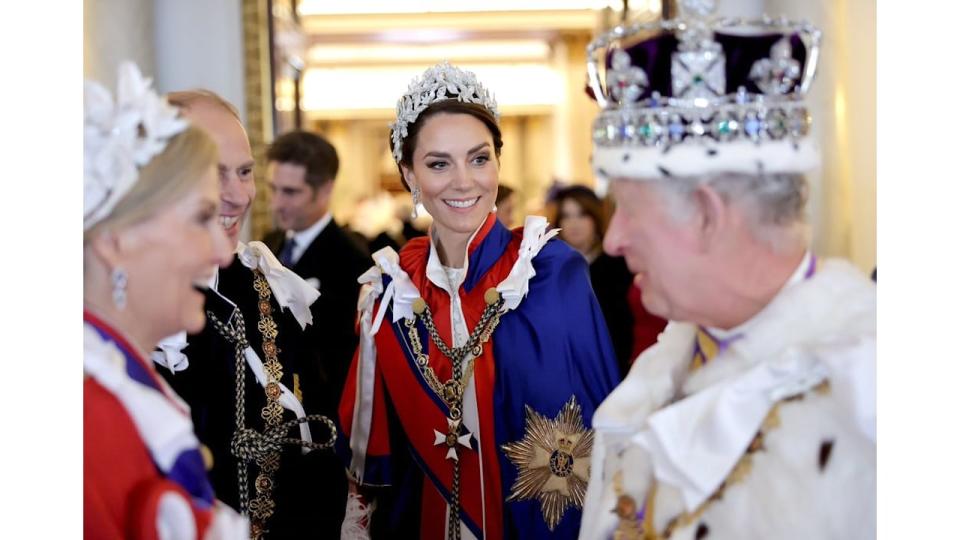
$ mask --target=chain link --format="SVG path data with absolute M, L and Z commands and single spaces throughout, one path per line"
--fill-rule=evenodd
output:
M 251 523 L 251 536 L 257 539 L 266 532 L 263 521 L 274 512 L 274 503 L 269 497 L 273 484 L 271 476 L 279 466 L 279 453 L 284 445 L 305 447 L 315 450 L 329 449 L 335 444 L 337 436 L 336 427 L 327 416 L 316 414 L 294 419 L 266 427 L 262 433 L 245 426 L 245 376 L 246 368 L 244 352 L 249 345 L 246 335 L 244 318 L 238 308 L 234 310 L 226 324 L 208 310 L 206 315 L 218 333 L 234 346 L 236 367 L 235 408 L 235 431 L 230 445 L 231 454 L 238 459 L 237 471 L 240 512 L 245 515 L 250 511 L 262 516 L 263 520 Z M 330 434 L 324 443 L 309 442 L 287 436 L 290 430 L 297 425 L 311 421 L 324 423 Z M 267 497 L 259 497 L 251 503 L 248 492 L 248 467 L 252 461 L 261 466 L 261 474 L 257 480 L 258 494 L 267 493 Z M 258 327 L 270 341 L 269 348 L 275 353 L 276 324 L 271 320 L 261 321 Z M 269 316 L 269 312 L 265 313 L 261 307 L 261 315 Z M 271 366 L 275 372 L 280 366 Z
M 423 347 L 413 320 L 407 320 L 408 333 L 418 369 L 430 387 L 449 407 L 451 419 L 459 422 L 462 417 L 462 406 L 463 392 L 469 382 L 474 362 L 482 353 L 483 344 L 487 342 L 498 325 L 502 314 L 503 298 L 499 297 L 496 302 L 487 304 L 476 326 L 463 346 L 452 349 L 444 343 L 434 323 L 431 310 L 424 301 L 422 311 L 416 314 L 427 329 L 432 341 L 440 352 L 450 360 L 452 365 L 452 378 L 442 385 L 439 379 L 428 362 L 428 358 L 423 352 Z M 449 512 L 447 525 L 449 537 L 453 540 L 461 540 L 460 522 L 460 459 L 454 459 Z M 463 372 L 463 361 L 470 353 L 474 354 L 468 363 L 466 373 Z M 459 434 L 458 426 L 455 434 Z M 454 445 L 454 452 L 458 451 Z

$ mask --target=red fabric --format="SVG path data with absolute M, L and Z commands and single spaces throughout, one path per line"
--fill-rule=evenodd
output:
M 635 286 L 629 288 L 628 297 L 628 301 L 630 308 L 634 315 L 633 337 L 634 335 L 632 358 L 635 360 L 639 354 L 649 347 L 656 343 L 658 337 L 665 327 L 668 321 L 649 313 L 644 307 L 641 300 L 642 296 L 641 290 Z
M 101 319 L 86 309 L 83 312 L 83 321 L 91 324 L 107 334 L 120 348 L 129 353 L 151 379 L 156 387 L 161 389 L 172 405 L 186 416 L 189 416 L 189 411 L 182 406 L 176 399 L 173 399 L 173 392 L 169 387 L 156 372 L 153 368 L 152 362 L 143 357 L 137 348 L 132 345 L 127 338 L 112 326 Z
M 130 417 L 117 399 L 91 377 L 84 380 L 84 539 L 139 539 L 152 540 L 157 538 L 157 506 L 160 498 L 164 493 L 175 492 L 190 501 L 189 495 L 178 485 L 165 479 L 156 468 Z M 212 520 L 212 511 L 193 506 L 196 528 L 200 538 Z
M 434 430 L 447 433 L 447 419 L 417 371 L 411 368 L 389 322 L 385 320 L 375 339 L 377 348 L 376 382 L 370 438 L 367 451 L 368 458 L 384 458 L 390 455 L 389 437 L 383 391 L 388 390 L 404 431 L 416 452 L 448 493 L 452 482 L 452 466 L 446 458 L 447 446 L 434 446 Z M 495 363 L 492 339 L 474 363 L 474 372 L 480 428 L 481 452 L 462 448 L 460 454 L 462 511 L 481 528 L 485 525 L 485 539 L 498 540 L 503 534 L 503 507 L 501 480 L 494 427 L 493 398 L 495 375 Z M 429 237 L 411 239 L 400 252 L 400 264 L 436 315 L 434 322 L 441 337 L 447 344 L 452 342 L 449 295 L 431 282 L 425 274 L 430 251 Z M 461 287 L 461 303 L 468 328 L 475 328 L 485 307 L 484 293 L 508 275 L 519 254 L 522 230 L 518 228 L 504 254 L 468 294 Z M 445 524 L 445 501 L 429 479 L 423 483 L 421 537 L 428 538 L 442 537 Z M 348 437 L 352 422 L 358 359 L 355 354 L 339 411 L 341 422 Z M 434 347 L 430 347 L 429 364 L 441 381 L 449 380 L 453 365 Z M 467 250 L 469 254 L 478 246 L 493 227 L 495 215 L 491 214 Z M 482 472 L 485 500 L 481 501 L 481 453 L 483 460 Z

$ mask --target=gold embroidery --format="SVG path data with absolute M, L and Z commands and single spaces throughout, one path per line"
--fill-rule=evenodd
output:
M 265 356 L 264 367 L 268 375 L 269 381 L 265 388 L 267 402 L 261 411 L 261 416 L 265 422 L 265 432 L 276 428 L 282 423 L 283 409 L 279 402 L 281 391 L 279 385 L 283 372 L 278 357 L 279 350 L 275 342 L 278 332 L 276 322 L 272 319 L 271 294 L 269 284 L 259 270 L 254 270 L 254 288 L 258 293 L 260 318 L 257 326 L 263 337 L 263 351 Z M 251 521 L 251 537 L 258 540 L 266 531 L 266 522 L 275 512 L 275 503 L 272 498 L 274 483 L 273 476 L 279 467 L 279 451 L 256 457 L 256 462 L 260 469 L 254 483 L 256 495 L 249 505 Z
M 552 532 L 570 506 L 582 508 L 587 482 L 589 478 L 589 462 L 593 439 L 593 430 L 586 429 L 583 423 L 581 408 L 573 395 L 569 400 L 554 419 L 547 419 L 526 405 L 526 420 L 524 437 L 519 441 L 502 445 L 502 449 L 506 455 L 517 467 L 519 472 L 506 501 L 536 499 L 540 500 L 542 516 Z

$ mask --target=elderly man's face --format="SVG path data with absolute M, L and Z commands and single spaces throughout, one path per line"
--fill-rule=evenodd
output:
M 635 282 L 641 290 L 644 307 L 653 314 L 673 320 L 690 320 L 691 309 L 696 309 L 699 289 L 703 286 L 701 269 L 704 264 L 700 256 L 696 220 L 679 221 L 670 215 L 664 196 L 653 184 L 643 181 L 617 180 L 611 183 L 611 192 L 616 203 L 616 209 L 604 239 L 604 250 L 611 255 L 624 257 L 630 270 L 636 274 Z

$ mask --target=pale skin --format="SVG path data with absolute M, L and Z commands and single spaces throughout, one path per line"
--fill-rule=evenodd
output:
M 418 186 L 422 192 L 422 202 L 433 218 L 433 230 L 438 255 L 443 265 L 455 268 L 463 268 L 468 240 L 492 211 L 497 194 L 499 163 L 494 151 L 492 136 L 484 123 L 470 115 L 439 113 L 427 119 L 419 132 L 416 147 L 413 152 L 411 167 L 401 166 L 405 179 L 410 187 Z M 349 480 L 350 493 L 358 493 L 358 487 L 354 480 Z
M 624 257 L 641 290 L 644 307 L 651 313 L 671 320 L 686 321 L 722 329 L 731 329 L 749 320 L 763 309 L 777 294 L 801 262 L 806 250 L 805 244 L 798 240 L 782 242 L 780 250 L 756 238 L 752 232 L 744 208 L 726 201 L 709 185 L 700 185 L 693 195 L 692 211 L 686 219 L 679 220 L 668 214 L 663 194 L 650 182 L 618 178 L 611 183 L 611 192 L 616 203 L 616 209 L 604 239 L 604 250 L 611 255 Z M 786 230 L 782 238 L 792 238 Z
M 332 180 L 315 187 L 306 182 L 306 168 L 301 164 L 270 161 L 267 172 L 271 195 L 271 206 L 277 225 L 282 229 L 298 232 L 307 229 L 318 221 L 327 213 L 333 186 Z
M 206 287 L 214 268 L 232 259 L 232 248 L 217 218 L 219 210 L 219 187 L 215 171 L 211 167 L 198 181 L 195 187 L 180 200 L 159 210 L 144 221 L 119 229 L 101 231 L 84 246 L 84 307 L 124 334 L 143 356 L 152 350 L 160 340 L 179 331 L 199 332 L 205 325 L 204 296 L 198 289 Z M 128 275 L 126 308 L 120 309 L 113 302 L 110 275 L 113 268 L 122 268 Z
M 228 111 L 221 105 L 210 99 L 200 98 L 191 102 L 189 107 L 182 110 L 182 114 L 195 125 L 206 131 L 216 143 L 219 155 L 218 176 L 220 183 L 220 223 L 232 244 L 236 247 L 242 226 L 254 199 L 256 192 L 254 177 L 254 161 L 248 138 L 242 124 Z
M 420 187 L 424 206 L 434 219 L 433 230 L 438 254 L 443 265 L 455 268 L 463 268 L 468 240 L 492 211 L 496 197 L 500 162 L 495 155 L 492 135 L 484 123 L 471 115 L 440 113 L 428 118 L 420 129 L 409 167 L 401 166 L 405 179 L 411 188 Z
M 578 202 L 571 198 L 567 198 L 562 201 L 559 213 L 558 225 L 561 229 L 561 238 L 586 257 L 598 254 L 599 250 L 597 230 L 592 218 L 586 213 Z

